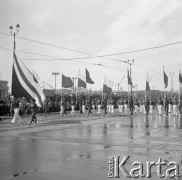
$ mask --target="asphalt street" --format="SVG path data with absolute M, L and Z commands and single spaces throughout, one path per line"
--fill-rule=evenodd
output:
M 38 117 L 38 124 L 27 125 L 31 118 L 27 117 L 22 118 L 21 124 L 11 124 L 11 119 L 4 120 L 0 127 L 0 179 L 3 180 L 9 179 L 16 180 L 90 180 L 102 180 L 109 179 L 108 174 L 109 169 L 108 158 L 112 156 L 118 157 L 131 156 L 125 165 L 125 169 L 131 169 L 132 162 L 139 161 L 144 164 L 148 161 L 153 161 L 157 162 L 160 156 L 166 163 L 173 161 L 178 162 L 180 172 L 182 172 L 182 130 L 178 128 L 179 124 L 179 118 L 171 115 L 167 118 L 154 113 L 147 118 L 141 114 L 135 114 L 133 117 L 133 127 L 130 126 L 131 121 L 131 117 L 127 115 L 122 115 L 117 112 L 114 114 L 109 114 L 106 118 L 101 115 L 85 116 L 80 117 L 79 115 L 73 116 L 69 115 L 61 118 L 59 114 L 51 114 L 47 117 L 40 115 Z M 151 167 L 151 179 L 161 179 L 157 176 L 156 167 Z M 127 179 L 121 171 L 120 172 L 118 179 Z M 148 179 L 150 178 L 140 177 L 137 179 Z M 163 173 L 167 167 L 163 167 Z M 163 178 L 168 180 L 168 177 Z

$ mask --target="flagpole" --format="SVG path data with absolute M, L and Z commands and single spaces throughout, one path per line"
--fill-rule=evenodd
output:
M 145 89 L 145 100 L 147 96 L 147 87 Z M 148 76 L 148 72 L 147 70 L 147 75 L 146 86 L 147 86 Z
M 165 83 L 164 83 L 164 97 L 163 97 L 163 101 L 164 102 L 163 105 L 165 109 Z M 164 66 L 163 66 L 163 78 L 164 78 Z M 164 82 L 165 82 L 165 81 Z
M 178 109 L 179 115 L 179 128 L 182 128 L 182 118 L 180 112 L 180 102 L 181 104 L 180 100 L 181 102 L 180 95 L 181 91 L 180 93 L 181 89 L 181 84 L 180 79 L 181 73 L 180 66 L 180 62 L 179 64 L 179 105 Z
M 62 105 L 62 80 L 63 74 L 62 72 L 61 81 L 61 107 Z
M 180 79 L 179 82 L 179 107 L 180 105 L 180 92 L 181 94 L 180 89 L 181 91 L 180 84 Z M 180 75 L 180 62 L 179 64 L 179 77 Z

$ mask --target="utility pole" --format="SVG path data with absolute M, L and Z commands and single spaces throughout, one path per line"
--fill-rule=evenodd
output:
M 56 93 L 56 76 L 61 74 L 58 72 L 54 72 L 51 74 L 55 76 L 55 95 Z
M 77 78 L 72 77 L 73 85 L 73 94 L 75 90 L 76 85 L 75 87 L 75 82 Z
M 171 80 L 171 96 L 173 92 L 173 77 L 175 73 L 174 72 L 170 72 Z
M 14 37 L 14 51 L 16 48 L 16 44 L 15 37 L 18 33 L 20 28 L 20 25 L 18 23 L 16 26 L 16 31 L 17 32 L 13 31 L 13 27 L 12 24 L 9 28 L 11 35 L 15 36 Z

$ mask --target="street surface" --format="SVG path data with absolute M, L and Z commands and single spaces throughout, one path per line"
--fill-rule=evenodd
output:
M 130 127 L 130 116 L 126 115 L 122 115 L 116 112 L 105 117 L 95 114 L 89 117 L 85 116 L 80 117 L 77 112 L 76 116 L 72 116 L 68 112 L 68 116 L 60 117 L 59 113 L 50 114 L 47 118 L 42 115 L 38 115 L 38 124 L 28 125 L 30 118 L 28 117 L 23 118 L 20 124 L 11 125 L 11 119 L 5 119 L 0 126 L 0 179 L 3 180 L 9 179 L 16 180 L 91 180 L 103 180 L 108 179 L 108 172 L 109 168 L 108 161 L 109 156 L 121 156 L 121 160 L 125 156 L 129 155 L 130 157 L 125 166 L 127 169 L 135 161 L 139 161 L 144 163 L 148 161 L 153 161 L 157 162 L 160 156 L 165 162 L 176 161 L 180 166 L 180 172 L 182 172 L 182 130 L 178 128 L 179 122 L 179 117 L 173 117 L 171 114 L 167 120 L 164 116 L 160 117 L 155 113 L 149 116 L 147 121 L 146 117 L 139 113 L 133 116 L 133 128 Z M 161 179 L 157 176 L 156 167 L 151 168 L 152 173 L 151 178 L 136 178 L 139 179 Z M 120 177 L 117 179 L 127 179 L 120 171 Z M 163 172 L 166 172 L 164 167 Z

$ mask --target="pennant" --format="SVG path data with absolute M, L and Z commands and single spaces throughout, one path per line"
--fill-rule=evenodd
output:
M 94 84 L 94 80 L 93 82 L 90 76 L 90 74 L 87 69 L 85 69 L 86 71 L 86 82 L 90 84 Z
M 103 93 L 106 93 L 109 97 L 111 95 L 112 91 L 112 83 L 113 85 L 112 81 L 110 81 L 105 75 L 104 80 L 103 89 Z
M 129 85 L 133 85 L 132 80 L 131 82 L 131 78 L 129 74 L 129 70 L 127 69 L 128 74 L 127 75 L 128 79 L 128 83 Z
M 35 99 L 38 106 L 42 106 L 45 96 L 41 87 L 39 83 L 39 79 L 37 75 L 28 69 L 23 62 L 19 59 L 17 57 L 14 51 L 13 55 L 14 59 L 13 63 L 12 76 L 12 95 L 17 98 L 20 97 L 25 97 L 28 101 L 31 98 Z
M 62 74 L 62 87 L 67 88 L 73 87 L 73 83 L 71 78 L 69 77 L 67 77 Z
M 86 80 L 84 76 L 79 69 L 78 78 L 78 87 L 81 87 L 86 88 Z
M 147 74 L 146 85 L 146 91 L 150 91 L 149 81 L 148 72 L 147 70 Z
M 163 68 L 164 76 L 164 80 L 165 88 L 167 88 L 168 84 L 168 77 L 165 72 Z

